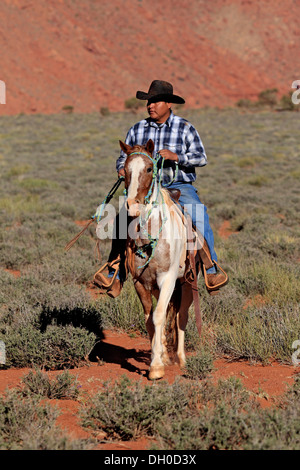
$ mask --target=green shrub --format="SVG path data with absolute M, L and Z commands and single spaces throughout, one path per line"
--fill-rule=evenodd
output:
M 299 395 L 294 392 L 290 402 L 285 402 L 281 408 L 262 409 L 254 398 L 253 394 L 246 390 L 236 378 L 219 381 L 217 388 L 207 382 L 198 390 L 199 401 L 197 409 L 186 406 L 182 408 L 180 419 L 174 414 L 166 415 L 163 421 L 159 422 L 156 428 L 157 448 L 167 450 L 286 450 L 296 450 L 299 446 Z
M 63 398 L 70 399 L 77 399 L 79 392 L 79 387 L 76 377 L 72 375 L 66 370 L 62 373 L 58 375 L 55 379 L 51 380 L 47 374 L 37 369 L 35 371 L 31 371 L 21 379 L 23 384 L 22 391 L 22 396 L 33 396 L 31 395 L 52 399 L 59 399 Z
M 187 358 L 185 368 L 185 374 L 188 378 L 193 379 L 202 379 L 206 378 L 213 369 L 213 360 L 214 358 L 210 351 L 208 351 L 203 348 L 199 351 L 197 351 L 195 355 L 192 355 Z
M 92 349 L 96 341 L 96 337 L 93 333 L 89 333 L 85 330 L 81 328 L 76 328 L 71 325 L 60 327 L 53 325 L 48 326 L 44 333 L 28 324 L 26 325 L 21 325 L 13 330 L 8 332 L 4 335 L 0 335 L 1 339 L 5 342 L 6 350 L 6 367 L 15 367 L 40 366 L 46 369 L 60 369 L 76 367 L 83 363 L 86 357 Z
M 236 106 L 242 108 L 246 108 L 250 109 L 253 108 L 254 104 L 254 102 L 248 99 L 241 99 L 237 101 Z
M 124 106 L 125 104 L 125 109 L 133 110 L 135 111 L 142 107 L 144 107 L 144 103 L 140 100 L 139 100 L 135 97 L 133 97 L 126 100 L 125 101 Z
M 277 449 L 288 450 L 296 449 L 299 445 L 299 380 L 286 395 L 279 408 L 262 409 L 258 403 L 254 393 L 246 390 L 238 379 L 233 377 L 214 384 L 207 380 L 190 383 L 180 380 L 171 385 L 162 382 L 144 387 L 123 377 L 117 384 L 106 383 L 100 393 L 89 402 L 84 404 L 81 411 L 83 425 L 94 429 L 96 433 L 100 430 L 104 431 L 109 439 L 114 438 L 127 440 L 144 435 L 152 436 L 156 443 L 151 448 L 169 450 L 273 450 Z
M 104 383 L 103 389 L 94 397 L 91 397 L 81 410 L 82 422 L 84 426 L 97 430 L 104 430 L 108 436 L 116 436 L 121 440 L 136 439 L 143 435 L 153 435 L 156 423 L 163 419 L 166 415 L 180 412 L 190 398 L 185 387 L 176 382 L 171 387 L 165 383 L 144 386 L 140 383 L 130 381 L 127 377 L 123 376 L 119 381 L 113 384 L 109 382 Z
M 74 106 L 70 105 L 66 105 L 62 107 L 62 110 L 66 113 L 73 113 L 74 109 Z
M 108 107 L 101 107 L 100 109 L 100 113 L 102 116 L 106 116 L 110 115 L 110 111 Z
M 287 94 L 282 96 L 280 99 L 279 104 L 281 110 L 295 111 L 298 110 L 299 106 L 299 105 L 294 104 L 292 101 L 292 96 L 293 92 L 291 92 Z
M 70 441 L 68 437 L 57 427 L 56 420 L 59 414 L 58 410 L 52 406 L 46 404 L 42 405 L 38 402 L 37 398 L 22 398 L 18 392 L 12 390 L 0 397 L 0 450 L 86 450 L 92 447 L 88 441 Z
M 277 101 L 277 96 L 278 90 L 277 88 L 273 88 L 271 89 L 267 89 L 260 92 L 258 96 L 258 104 L 261 105 L 273 106 L 276 105 Z

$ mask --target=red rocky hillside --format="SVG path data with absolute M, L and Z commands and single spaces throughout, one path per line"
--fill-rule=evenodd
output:
M 0 114 L 33 113 L 58 113 L 66 106 L 72 106 L 75 112 L 94 112 L 106 107 L 111 111 L 124 110 L 124 101 L 134 96 L 137 90 L 147 90 L 151 81 L 156 78 L 173 82 L 175 93 L 186 97 L 186 107 L 221 106 L 233 105 L 241 98 L 255 99 L 258 93 L 269 88 L 277 88 L 280 95 L 290 92 L 292 82 L 300 78 L 299 61 L 299 1 L 241 0 L 76 0 L 1 0 L 0 44 L 1 56 L 0 78 L 6 85 L 6 104 L 0 104 Z

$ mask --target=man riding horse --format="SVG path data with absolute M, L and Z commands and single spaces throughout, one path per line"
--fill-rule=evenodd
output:
M 204 166 L 207 162 L 207 157 L 200 137 L 196 129 L 186 120 L 174 114 L 171 108 L 172 103 L 182 104 L 186 101 L 173 93 L 173 86 L 166 81 L 154 80 L 151 84 L 148 92 L 137 91 L 136 97 L 141 100 L 146 100 L 149 117 L 137 123 L 129 129 L 125 142 L 128 146 L 146 145 L 149 140 L 154 141 L 154 150 L 153 155 L 159 154 L 164 161 L 161 178 L 162 186 L 167 185 L 169 190 L 176 190 L 180 195 L 178 202 L 184 207 L 190 216 L 193 224 L 200 236 L 204 237 L 204 243 L 200 251 L 200 257 L 206 268 L 206 285 L 208 292 L 212 293 L 216 291 L 227 283 L 227 276 L 217 268 L 217 256 L 214 246 L 214 236 L 210 225 L 206 207 L 201 203 L 197 191 L 193 185 L 196 179 L 196 173 L 195 168 Z M 94 282 L 105 292 L 113 298 L 119 295 L 126 277 L 125 260 L 126 239 L 116 236 L 113 241 L 106 276 L 100 272 L 95 275 Z M 125 177 L 124 167 L 127 155 L 122 149 L 121 153 L 116 163 L 116 167 L 119 177 Z M 119 228 L 119 219 L 116 223 L 117 233 Z M 113 276 L 114 282 L 110 282 Z

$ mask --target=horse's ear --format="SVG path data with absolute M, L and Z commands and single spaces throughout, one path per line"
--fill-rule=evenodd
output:
M 131 153 L 132 149 L 133 148 L 129 145 L 119 140 L 120 146 L 121 148 L 127 155 Z
M 149 139 L 146 145 L 146 150 L 152 155 L 154 148 L 154 142 L 150 139 Z

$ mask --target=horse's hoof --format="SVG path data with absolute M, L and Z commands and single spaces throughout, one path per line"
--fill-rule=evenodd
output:
M 163 378 L 164 374 L 164 366 L 151 366 L 149 372 L 148 378 L 151 380 L 157 380 Z

